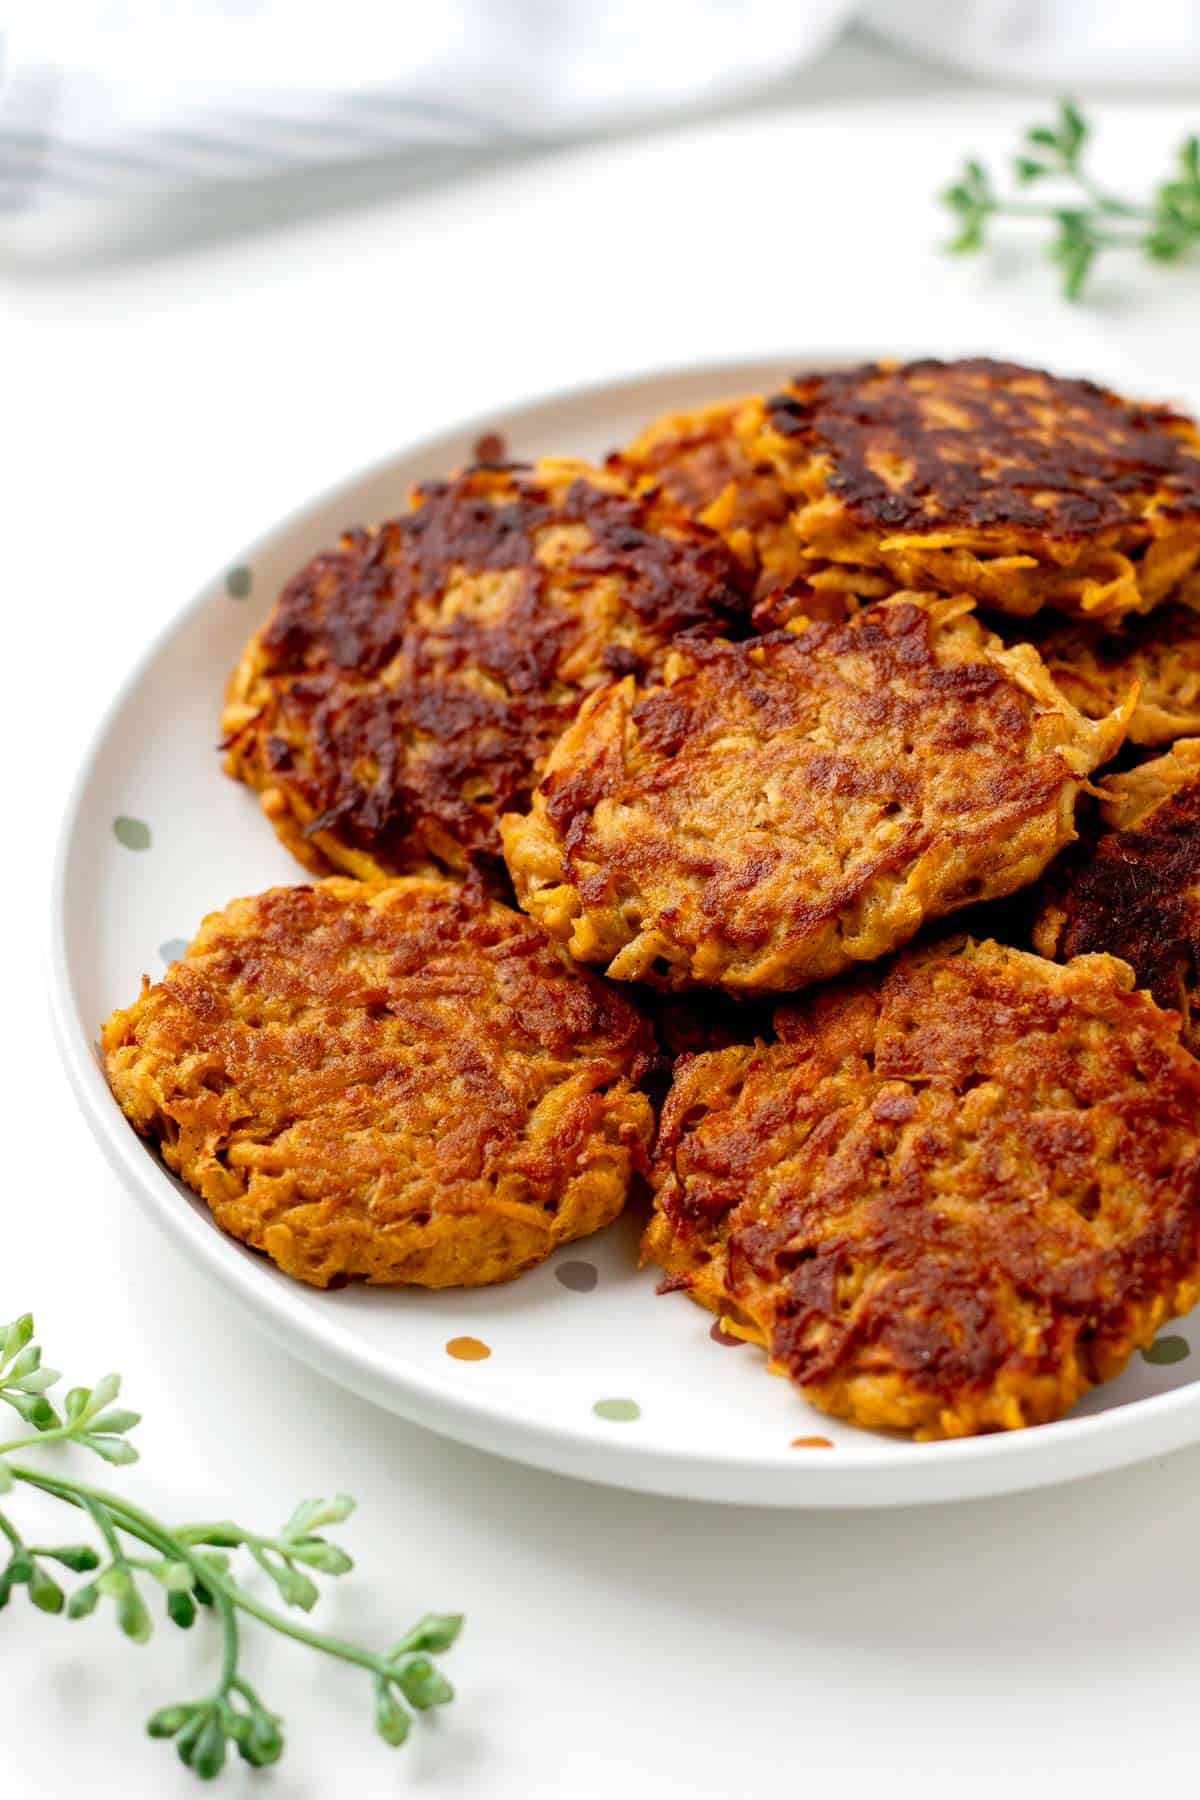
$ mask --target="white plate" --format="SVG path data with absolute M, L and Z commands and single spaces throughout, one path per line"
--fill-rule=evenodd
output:
M 284 579 L 343 527 L 396 512 L 410 483 L 468 459 L 481 433 L 500 431 L 514 457 L 556 452 L 599 455 L 661 411 L 777 384 L 799 357 L 658 374 L 562 395 L 473 421 L 367 471 L 302 509 L 232 560 L 150 647 L 101 723 L 67 808 L 54 880 L 51 961 L 55 1021 L 74 1085 L 100 1144 L 132 1192 L 184 1252 L 232 1291 L 273 1338 L 325 1374 L 403 1415 L 477 1446 L 561 1472 L 642 1490 L 716 1500 L 807 1506 L 899 1504 L 1014 1491 L 1117 1466 L 1200 1439 L 1200 1362 L 1186 1353 L 1200 1326 L 1195 1314 L 1163 1334 L 1154 1363 L 1138 1355 L 1120 1380 L 1092 1394 L 1067 1420 L 1041 1429 L 945 1444 L 917 1444 L 847 1428 L 816 1413 L 783 1381 L 766 1379 L 759 1350 L 712 1341 L 712 1318 L 679 1296 L 656 1298 L 654 1271 L 636 1269 L 637 1221 L 629 1217 L 506 1287 L 470 1291 L 309 1291 L 217 1231 L 205 1210 L 129 1129 L 107 1090 L 95 1045 L 99 1025 L 209 912 L 233 896 L 303 878 L 263 821 L 253 796 L 221 775 L 215 745 L 223 683 L 248 632 L 264 618 Z M 459 1360 L 445 1346 L 460 1337 L 488 1345 L 486 1359 Z

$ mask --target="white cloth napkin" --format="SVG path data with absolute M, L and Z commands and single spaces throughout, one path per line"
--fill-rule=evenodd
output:
M 902 47 L 980 75 L 1052 85 L 1103 82 L 1200 87 L 1200 5 L 1190 0 L 873 0 L 98 0 L 12 0 L 0 26 L 0 213 L 27 214 L 72 201 L 134 197 L 411 149 L 482 147 L 568 137 L 672 115 L 745 96 L 819 56 L 846 25 L 858 22 Z

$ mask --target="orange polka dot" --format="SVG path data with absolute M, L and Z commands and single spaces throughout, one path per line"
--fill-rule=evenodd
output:
M 459 1360 L 470 1361 L 482 1360 L 491 1356 L 491 1349 L 484 1341 L 471 1336 L 460 1336 L 449 1339 L 445 1346 L 447 1354 Z
M 834 1446 L 831 1440 L 822 1436 L 805 1436 L 791 1440 L 791 1447 L 824 1448 L 833 1448 Z

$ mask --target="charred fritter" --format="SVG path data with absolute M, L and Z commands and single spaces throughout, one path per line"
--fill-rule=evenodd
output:
M 206 919 L 184 957 L 104 1026 L 102 1045 L 113 1093 L 135 1129 L 158 1144 L 165 1163 L 206 1201 L 219 1227 L 268 1256 L 286 1273 L 322 1288 L 357 1278 L 373 1284 L 479 1285 L 513 1278 L 564 1243 L 607 1225 L 621 1210 L 632 1174 L 644 1168 L 653 1124 L 650 1104 L 635 1086 L 654 1059 L 653 1033 L 625 997 L 574 967 L 526 918 L 482 897 L 476 885 L 419 877 L 368 885 L 344 877 L 238 900 Z
M 1200 611 L 1189 605 L 1167 604 L 1146 617 L 1129 619 L 1115 631 L 1087 622 L 1059 622 L 1032 636 L 1053 678 L 1076 707 L 1088 717 L 1100 718 L 1118 706 L 1135 687 L 1138 698 L 1129 719 L 1128 736 L 1132 743 L 1148 747 L 1169 744 L 1181 736 L 1200 731 Z
M 1124 959 L 1161 1007 L 1175 1009 L 1183 1019 L 1183 1042 L 1200 1055 L 1200 737 L 1178 742 L 1170 752 L 1105 782 L 1104 820 L 1112 829 L 1072 854 L 1047 880 L 1048 898 L 1034 929 L 1034 944 L 1046 956 L 1069 957 L 1088 952 L 1106 952 Z
M 789 525 L 795 502 L 769 459 L 753 460 L 748 447 L 761 411 L 761 399 L 750 397 L 713 404 L 695 412 L 668 414 L 653 422 L 629 444 L 608 459 L 608 465 L 642 491 L 659 488 L 691 516 L 720 533 L 750 571 L 761 593 L 792 582 L 805 571 L 804 547 Z
M 499 865 L 498 818 L 503 810 L 524 805 L 543 758 L 588 691 L 616 675 L 644 671 L 678 632 L 726 630 L 747 607 L 747 576 L 724 543 L 657 494 L 636 495 L 614 475 L 576 462 L 552 461 L 531 468 L 483 466 L 415 491 L 411 512 L 378 528 L 348 532 L 337 549 L 319 555 L 289 583 L 231 679 L 224 718 L 228 772 L 259 791 L 263 807 L 288 849 L 318 874 L 334 866 L 365 879 L 410 870 Z
M 1106 618 L 1149 609 L 1184 588 L 1200 559 L 1200 434 L 1191 421 L 1163 406 L 1134 403 L 1091 383 L 984 358 L 949 362 L 878 363 L 798 377 L 762 405 L 756 430 L 742 420 L 739 432 L 752 463 L 770 462 L 796 502 L 790 528 L 805 543 L 812 584 L 871 600 L 898 587 L 973 595 L 982 605 L 1025 616 L 1047 605 L 1074 616 Z
M 655 1208 L 643 1252 L 669 1272 L 664 1288 L 681 1288 L 768 1351 L 772 1370 L 789 1376 L 816 1407 L 867 1427 L 898 1428 L 931 1439 L 1042 1423 L 1060 1416 L 1093 1384 L 1112 1378 L 1167 1318 L 1192 1308 L 1200 1292 L 1200 1065 L 1177 1041 L 1178 1018 L 1157 1008 L 1118 959 L 1086 955 L 1061 967 L 1024 952 L 960 938 L 901 955 L 886 972 L 862 973 L 777 1012 L 778 1043 L 726 1049 L 682 1062 L 664 1110 L 656 1149 Z
M 1065 701 L 1028 644 L 1006 649 L 972 617 L 970 601 L 898 596 L 837 626 L 826 622 L 737 644 L 698 643 L 671 655 L 659 684 L 615 683 L 591 697 L 550 757 L 530 815 L 502 821 L 506 854 L 520 904 L 581 961 L 605 964 L 611 977 L 669 987 L 714 983 L 736 993 L 792 989 L 884 955 L 912 937 L 923 922 L 969 903 L 1003 896 L 1030 882 L 1074 835 L 1073 809 L 1082 780 L 1122 741 L 1122 718 L 1088 722 Z

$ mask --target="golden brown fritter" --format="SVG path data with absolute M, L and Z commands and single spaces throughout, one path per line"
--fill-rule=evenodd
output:
M 1100 718 L 1121 704 L 1135 686 L 1139 695 L 1129 720 L 1128 737 L 1132 743 L 1148 747 L 1171 743 L 1180 736 L 1200 731 L 1200 612 L 1191 606 L 1167 604 L 1147 616 L 1129 619 L 1115 631 L 1081 621 L 1056 621 L 1046 630 L 1033 630 L 1031 637 L 1056 683 L 1077 708 L 1088 717 Z
M 609 457 L 607 465 L 642 491 L 659 488 L 691 516 L 720 533 L 751 572 L 761 593 L 793 582 L 804 571 L 803 546 L 788 524 L 795 504 L 772 464 L 768 460 L 753 461 L 747 449 L 751 434 L 749 426 L 758 419 L 762 400 L 754 396 L 716 403 L 690 413 L 667 414 L 652 423 L 625 447 Z
M 1036 947 L 1046 956 L 1068 957 L 1088 952 L 1106 952 L 1124 959 L 1161 1007 L 1177 1010 L 1183 1020 L 1183 1042 L 1200 1055 L 1200 740 L 1181 740 L 1170 752 L 1105 782 L 1104 820 L 1112 829 L 1070 855 L 1047 879 L 1047 899 L 1033 932 Z
M 415 491 L 411 513 L 374 529 L 348 532 L 337 549 L 318 556 L 289 583 L 231 679 L 224 719 L 228 772 L 256 789 L 276 831 L 301 862 L 320 874 L 332 866 L 366 878 L 439 865 L 461 873 L 471 864 L 498 865 L 497 819 L 503 810 L 524 804 L 542 760 L 587 691 L 617 675 L 644 671 L 678 632 L 727 629 L 748 604 L 748 578 L 723 542 L 657 495 L 635 496 L 616 476 L 577 462 L 547 461 L 532 468 L 483 466 Z
M 757 422 L 742 414 L 738 434 L 752 463 L 770 462 L 797 503 L 791 528 L 806 544 L 813 584 L 871 600 L 897 587 L 972 594 L 980 603 L 1004 612 L 1028 616 L 1047 604 L 1073 616 L 1105 618 L 1148 609 L 1182 589 L 1200 559 L 1200 437 L 1193 423 L 1165 407 L 1134 403 L 1086 381 L 1068 380 L 1017 365 L 978 358 L 954 362 L 874 363 L 840 371 L 799 376 L 761 407 Z
M 719 1051 L 682 1062 L 665 1107 L 656 1150 L 655 1209 L 643 1250 L 669 1272 L 668 1282 L 722 1315 L 729 1328 L 767 1347 L 773 1371 L 788 1375 L 815 1406 L 860 1424 L 940 1438 L 1046 1422 L 1060 1415 L 1093 1384 L 1113 1377 L 1169 1316 L 1189 1310 L 1200 1294 L 1200 1065 L 1177 1042 L 1177 1018 L 1156 1008 L 1117 959 L 1088 955 L 1061 967 L 1022 952 L 960 938 L 901 955 L 889 968 L 842 981 L 776 1013 L 780 1042 Z
M 1074 834 L 1073 811 L 1081 780 L 1122 741 L 1122 721 L 1087 722 L 1060 696 L 1030 645 L 1006 649 L 970 616 L 971 602 L 899 596 L 840 625 L 819 624 L 734 645 L 698 643 L 671 655 L 661 684 L 639 688 L 630 678 L 594 694 L 551 754 L 529 816 L 503 819 L 505 851 L 520 903 L 581 961 L 605 964 L 611 977 L 673 987 L 714 983 L 735 992 L 792 989 L 885 954 L 913 936 L 923 922 L 970 902 L 1000 897 L 1031 881 Z
M 624 997 L 577 969 L 526 919 L 466 886 L 424 877 L 374 885 L 336 878 L 236 901 L 206 919 L 184 957 L 104 1027 L 102 1043 L 113 1093 L 138 1132 L 157 1141 L 166 1164 L 206 1200 L 220 1228 L 267 1254 L 288 1274 L 323 1288 L 355 1277 L 376 1284 L 477 1285 L 509 1279 L 545 1258 L 555 1246 L 601 1228 L 620 1212 L 633 1172 L 643 1169 L 653 1125 L 650 1104 L 634 1086 L 654 1059 L 653 1033 Z

